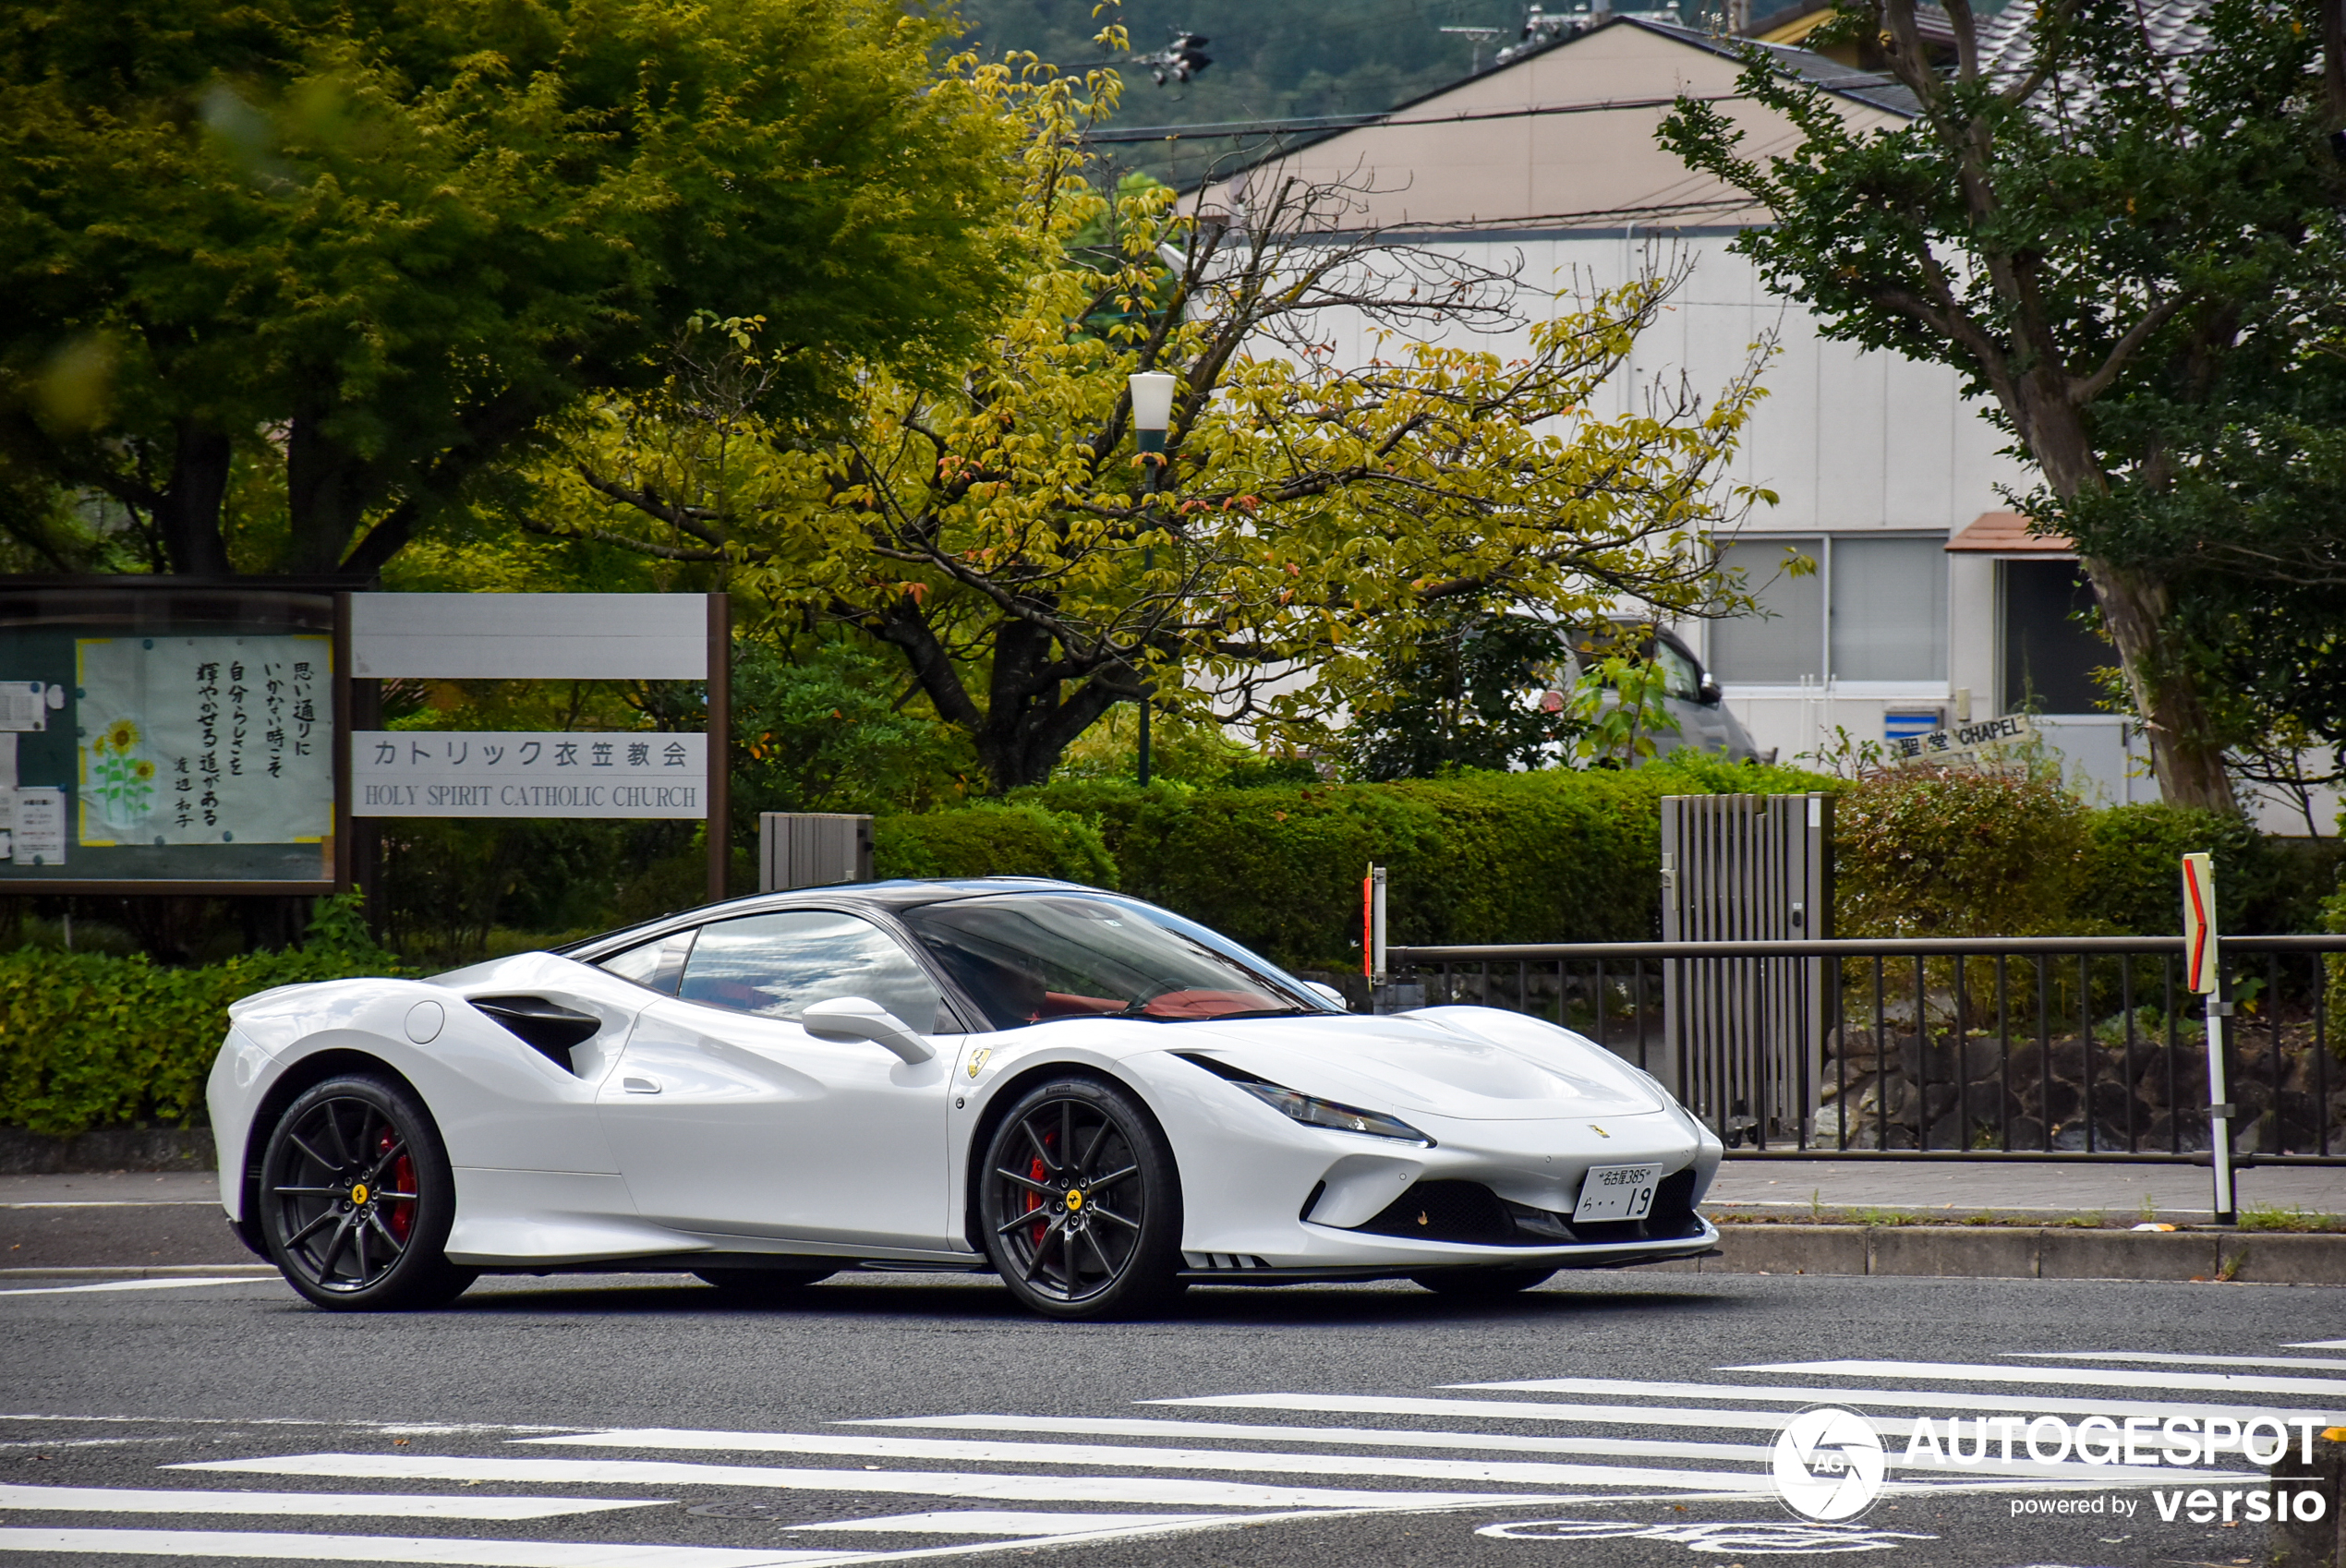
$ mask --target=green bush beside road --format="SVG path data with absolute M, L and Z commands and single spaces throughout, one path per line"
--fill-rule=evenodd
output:
M 302 947 L 247 954 L 212 965 L 171 969 L 143 957 L 24 948 L 0 956 L 0 1124 L 51 1136 L 70 1136 L 102 1125 L 191 1125 L 202 1120 L 204 1086 L 235 1000 L 278 985 L 398 971 L 398 959 L 371 942 L 356 899 L 327 899 Z

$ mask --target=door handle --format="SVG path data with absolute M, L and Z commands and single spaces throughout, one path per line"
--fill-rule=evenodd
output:
M 644 1076 L 629 1075 L 623 1078 L 623 1088 L 625 1092 L 635 1094 L 659 1094 L 662 1088 L 657 1080 Z

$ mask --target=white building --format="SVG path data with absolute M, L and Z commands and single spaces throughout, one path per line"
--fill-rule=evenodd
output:
M 1359 223 L 1494 268 L 1519 257 L 1526 283 L 1568 289 L 1574 277 L 1603 286 L 1625 282 L 1655 249 L 1682 248 L 1694 267 L 1665 323 L 1646 334 L 1619 392 L 1627 405 L 1637 376 L 1683 368 L 1698 389 L 1724 385 L 1765 332 L 1778 333 L 1782 351 L 1763 378 L 1769 393 L 1745 433 L 1735 477 L 1776 492 L 1732 548 L 1773 616 L 1684 627 L 1759 746 L 1788 759 L 1828 744 L 1836 728 L 1868 740 L 2032 708 L 2085 793 L 2109 802 L 2157 799 L 2143 744 L 2118 716 L 2099 711 L 2093 669 L 2115 662 L 2109 646 L 2068 619 L 2090 596 L 2067 548 L 2027 534 L 2005 493 L 2026 492 L 2034 477 L 1949 369 L 1820 338 L 1807 312 L 1764 289 L 1752 264 L 1726 247 L 1738 230 L 1768 219 L 1737 192 L 1687 170 L 1653 135 L 1679 94 L 1711 99 L 1747 128 L 1747 156 L 1792 146 L 1790 126 L 1735 96 L 1739 43 L 1645 18 L 1622 17 L 1227 179 L 1209 199 L 1243 210 L 1246 183 L 1277 174 L 1367 185 Z M 1905 90 L 1804 50 L 1776 48 L 1782 62 L 1832 91 L 1856 127 L 1894 125 L 1913 105 Z M 1374 354 L 1365 320 L 1330 323 L 1338 358 L 1363 364 Z M 1788 549 L 1817 561 L 1816 574 L 1793 578 L 1775 570 Z M 2303 818 L 2276 803 L 2265 813 L 2274 831 L 2304 831 Z M 1503 356 L 1526 352 L 1518 333 L 1478 339 Z

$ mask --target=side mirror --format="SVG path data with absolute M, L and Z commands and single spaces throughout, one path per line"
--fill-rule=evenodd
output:
M 1698 692 L 1698 699 L 1703 706 L 1718 706 L 1723 700 L 1723 692 L 1714 680 L 1706 674 L 1703 678 Z
M 925 1039 L 875 1001 L 865 997 L 834 997 L 809 1005 L 798 1019 L 807 1032 L 827 1040 L 864 1040 L 877 1043 L 911 1065 L 929 1060 L 937 1054 Z
M 1336 987 L 1323 983 L 1307 981 L 1303 983 L 1308 989 L 1348 1012 L 1351 1009 L 1349 1003 L 1343 992 Z

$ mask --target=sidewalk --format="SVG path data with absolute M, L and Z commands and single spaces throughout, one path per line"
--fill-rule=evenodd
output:
M 1731 1153 L 1723 1164 L 1703 1207 L 1720 1217 L 1736 1212 L 1893 1210 L 1958 1218 L 1984 1212 L 2048 1217 L 2101 1213 L 2109 1223 L 2139 1221 L 2146 1200 L 2155 1220 L 2202 1224 L 2212 1218 L 2212 1174 L 2205 1165 L 2105 1164 L 2074 1161 L 1977 1163 L 1894 1160 L 1795 1160 L 1739 1158 Z M 2241 1210 L 2275 1209 L 2346 1216 L 2346 1166 L 2251 1166 L 2236 1173 L 2236 1195 Z

